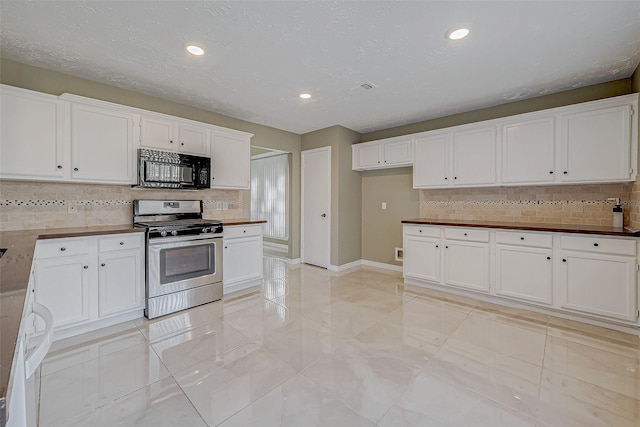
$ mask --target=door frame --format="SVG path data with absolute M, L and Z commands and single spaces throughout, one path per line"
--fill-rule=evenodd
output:
M 321 267 L 329 269 L 331 265 L 331 224 L 332 220 L 331 209 L 331 146 L 328 146 L 319 148 L 301 151 L 301 262 L 305 264 L 305 213 L 304 209 L 305 205 L 305 155 L 322 152 L 326 152 L 328 157 L 328 168 L 326 172 L 326 177 L 328 185 L 327 200 L 328 219 L 327 236 L 327 265 Z

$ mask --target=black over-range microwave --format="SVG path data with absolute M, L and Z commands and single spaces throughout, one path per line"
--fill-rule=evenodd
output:
M 193 189 L 207 189 L 211 187 L 211 159 L 207 157 L 203 157 L 163 151 L 146 149 L 138 149 L 138 183 L 137 187 L 156 188 Z

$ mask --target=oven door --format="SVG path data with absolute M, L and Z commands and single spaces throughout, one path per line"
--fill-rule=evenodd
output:
M 148 245 L 147 298 L 153 297 L 193 288 L 222 281 L 222 237 L 192 236 L 185 237 L 174 237 L 155 239 L 150 240 Z

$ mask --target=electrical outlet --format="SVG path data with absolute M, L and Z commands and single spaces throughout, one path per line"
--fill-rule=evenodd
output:
M 75 202 L 68 202 L 67 205 L 67 210 L 69 214 L 73 214 L 77 213 L 77 203 Z

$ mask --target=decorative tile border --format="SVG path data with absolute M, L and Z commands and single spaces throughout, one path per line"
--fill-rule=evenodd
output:
M 75 203 L 79 206 L 119 206 L 132 205 L 132 200 L 39 200 L 41 199 L 30 200 L 5 199 L 0 201 L 0 206 L 28 207 L 37 206 L 65 206 L 69 203 Z M 231 200 L 205 200 L 203 202 L 205 206 L 214 206 L 218 203 L 225 203 L 229 205 L 241 206 L 245 205 L 243 201 Z

